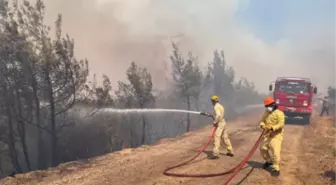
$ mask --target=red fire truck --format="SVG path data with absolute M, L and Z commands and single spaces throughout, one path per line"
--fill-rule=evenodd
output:
M 275 82 L 269 85 L 269 91 L 272 91 L 274 88 L 273 96 L 280 110 L 284 111 L 287 118 L 294 118 L 299 117 L 303 118 L 305 123 L 309 123 L 313 110 L 313 105 L 312 103 L 313 97 L 317 92 L 317 87 L 310 82 L 312 81 L 308 78 L 292 77 L 278 77 Z

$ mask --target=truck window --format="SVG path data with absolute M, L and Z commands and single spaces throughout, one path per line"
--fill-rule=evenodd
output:
M 286 93 L 297 93 L 301 94 L 305 93 L 309 93 L 308 86 L 308 84 L 304 82 L 295 82 L 287 81 L 283 81 L 281 82 L 277 82 L 276 85 L 275 91 Z

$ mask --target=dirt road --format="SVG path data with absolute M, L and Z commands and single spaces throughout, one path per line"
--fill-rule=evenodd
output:
M 207 127 L 200 130 L 188 133 L 178 138 L 164 140 L 153 146 L 146 146 L 136 149 L 128 149 L 86 161 L 73 162 L 61 165 L 54 169 L 38 172 L 33 172 L 6 179 L 2 184 L 9 185 L 130 185 L 134 184 L 139 185 L 220 185 L 226 180 L 227 176 L 207 178 L 180 178 L 164 176 L 162 172 L 165 168 L 181 162 L 195 155 L 200 148 L 207 141 L 212 127 Z M 254 154 L 246 166 L 230 184 L 238 184 L 255 185 L 259 184 L 290 185 L 315 185 L 330 184 L 334 183 L 335 161 L 335 129 L 333 125 L 333 120 L 330 118 L 314 118 L 312 123 L 308 126 L 286 124 L 285 131 L 285 139 L 283 145 L 281 169 L 281 177 L 271 177 L 267 171 L 261 169 L 262 162 L 258 151 Z M 174 172 L 189 173 L 208 173 L 221 172 L 229 169 L 240 162 L 250 149 L 261 132 L 257 125 L 259 114 L 252 114 L 237 119 L 228 123 L 231 134 L 231 139 L 237 155 L 233 158 L 222 155 L 219 160 L 215 161 L 207 160 L 206 157 L 211 150 L 212 146 L 193 163 L 179 169 Z

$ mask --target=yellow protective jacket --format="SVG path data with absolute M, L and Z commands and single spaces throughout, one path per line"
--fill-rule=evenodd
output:
M 214 118 L 215 118 L 214 122 L 218 124 L 218 126 L 223 126 L 225 124 L 224 113 L 224 108 L 221 104 L 217 102 L 214 106 Z
M 284 134 L 285 115 L 284 114 L 281 110 L 276 109 L 275 111 L 271 112 L 265 111 L 263 115 L 262 116 L 260 125 L 264 124 L 267 126 L 272 125 L 270 126 L 271 130 L 268 132 L 270 133 L 265 135 L 268 137 L 273 137 L 282 138 Z

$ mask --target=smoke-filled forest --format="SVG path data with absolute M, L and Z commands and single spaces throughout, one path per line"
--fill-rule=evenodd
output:
M 44 22 L 45 7 L 42 1 L 38 0 L 32 4 L 27 1 L 19 5 L 2 0 L 1 4 L 0 33 L 1 44 L 0 49 L 0 133 L 0 172 L 2 176 L 6 176 L 13 172 L 20 173 L 38 169 L 44 169 L 64 162 L 97 156 L 110 152 L 117 151 L 127 147 L 136 147 L 146 144 L 151 144 L 159 139 L 175 136 L 207 124 L 207 120 L 195 115 L 171 113 L 140 115 L 120 115 L 108 113 L 108 108 L 164 108 L 198 110 L 208 112 L 212 111 L 209 96 L 217 93 L 226 108 L 226 114 L 227 120 L 238 115 L 237 110 L 245 105 L 258 104 L 262 103 L 262 95 L 255 90 L 254 83 L 244 78 L 238 80 L 235 76 L 235 71 L 225 59 L 225 51 L 221 51 L 214 48 L 213 57 L 206 70 L 199 65 L 198 57 L 191 52 L 183 54 L 179 49 L 178 44 L 172 43 L 172 50 L 170 59 L 171 75 L 169 86 L 159 92 L 155 90 L 151 75 L 145 66 L 138 65 L 135 57 L 125 73 L 127 81 L 119 81 L 112 76 L 102 75 L 102 82 L 97 82 L 95 77 L 90 79 L 90 65 L 94 65 L 94 61 L 76 58 L 75 49 L 75 40 L 62 29 L 62 14 L 55 18 L 55 29 L 51 30 Z M 111 80 L 118 81 L 118 87 L 112 87 Z

